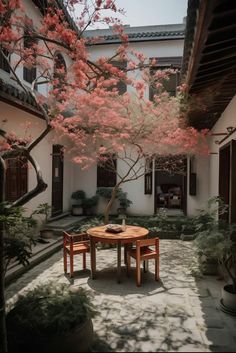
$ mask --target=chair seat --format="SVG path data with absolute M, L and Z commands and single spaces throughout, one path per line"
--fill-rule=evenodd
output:
M 90 245 L 89 241 L 85 241 L 83 242 L 73 243 L 73 253 L 89 252 L 90 250 Z M 68 245 L 65 247 L 68 252 L 70 252 L 70 246 Z
M 141 286 L 141 270 L 140 265 L 141 261 L 144 261 L 144 272 L 148 271 L 147 270 L 147 264 L 149 259 L 154 259 L 155 261 L 155 280 L 158 281 L 159 279 L 159 238 L 151 238 L 153 239 L 148 239 L 136 240 L 136 248 L 127 249 L 127 260 L 126 264 L 127 268 L 127 272 L 128 276 L 129 276 L 131 264 L 131 257 L 133 257 L 136 261 L 136 282 L 137 286 Z
M 90 253 L 90 242 L 86 233 L 74 234 L 70 234 L 65 231 L 63 233 L 63 250 L 64 272 L 67 273 L 67 255 L 69 255 L 70 263 L 70 277 L 73 277 L 74 273 L 73 269 L 74 265 L 74 255 L 82 254 L 83 258 L 83 268 L 85 271 L 86 267 L 86 253 Z
M 147 255 L 147 256 L 149 255 L 156 254 L 156 252 L 148 247 L 143 247 L 140 249 L 140 253 L 141 257 Z M 130 250 L 130 257 L 131 255 L 134 259 L 135 258 L 137 257 L 137 253 L 135 248 L 134 248 Z

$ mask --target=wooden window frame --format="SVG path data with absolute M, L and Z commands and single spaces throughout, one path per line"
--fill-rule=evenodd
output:
M 17 200 L 28 192 L 28 164 L 26 159 L 17 157 L 18 158 L 14 158 L 6 160 L 7 167 L 6 174 L 6 187 L 5 191 L 6 201 L 13 202 Z M 12 180 L 12 176 L 15 174 L 16 179 L 14 183 Z M 13 188 L 14 190 L 11 189 Z
M 35 79 L 36 79 L 37 75 L 37 68 L 35 67 L 29 68 L 25 66 L 23 68 L 23 77 L 24 81 L 28 82 L 28 83 L 32 84 Z M 31 48 L 32 44 L 36 43 L 37 41 L 30 38 L 24 37 L 24 48 Z M 27 34 L 27 31 L 25 31 L 24 36 L 28 35 Z M 35 90 L 37 90 L 37 85 L 35 85 Z M 36 58 L 36 53 L 35 56 Z
M 153 181 L 153 161 L 149 159 L 146 159 L 145 166 L 144 186 L 144 194 L 147 195 L 151 195 L 153 190 L 153 185 L 152 187 Z
M 151 72 L 154 71 L 165 69 L 171 69 L 180 70 L 181 68 L 181 64 L 182 58 L 180 57 L 164 57 L 162 58 L 150 58 L 150 62 L 154 59 L 158 60 L 157 61 L 157 65 L 153 66 L 153 68 L 151 68 Z M 167 91 L 171 96 L 175 96 L 176 94 L 176 89 L 180 82 L 180 74 L 178 71 L 175 75 L 176 80 L 175 91 Z M 155 92 L 154 88 L 150 86 L 149 89 L 149 98 L 152 102 Z
M 7 61 L 0 52 L 0 69 L 8 73 L 10 73 L 10 67 Z M 7 50 L 3 48 L 4 49 L 2 49 L 4 53 L 7 57 L 8 54 L 8 51 Z

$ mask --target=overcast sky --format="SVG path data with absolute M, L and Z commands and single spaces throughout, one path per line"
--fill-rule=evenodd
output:
M 116 0 L 117 5 L 122 8 L 124 8 L 126 12 L 126 16 L 123 16 L 123 23 L 133 26 L 156 25 L 161 24 L 182 23 L 183 19 L 186 15 L 187 7 L 187 0 Z
M 138 26 L 155 25 L 164 24 L 183 23 L 183 19 L 186 15 L 187 8 L 187 4 L 188 0 L 116 0 L 117 7 L 124 8 L 126 15 L 121 17 L 123 24 L 129 24 L 132 26 Z

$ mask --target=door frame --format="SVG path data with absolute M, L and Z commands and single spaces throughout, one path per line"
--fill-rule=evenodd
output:
M 219 149 L 219 184 L 218 188 L 219 196 L 224 202 L 229 205 L 229 210 L 225 215 L 221 215 L 221 219 L 222 219 L 230 223 L 236 223 L 236 140 L 233 139 Z
M 64 169 L 64 155 L 62 151 L 63 146 L 59 144 L 56 144 L 52 146 L 52 198 L 51 205 L 52 207 L 51 212 L 51 216 L 53 217 L 59 215 L 63 212 L 63 199 Z M 58 171 L 60 179 L 60 186 L 59 193 L 60 191 L 59 198 L 59 204 L 56 204 L 56 211 L 54 208 L 55 204 L 55 200 L 54 196 L 56 191 L 57 197 L 58 195 L 58 191 L 57 187 L 55 190 L 55 188 L 57 185 L 54 179 L 54 171 L 55 173 L 54 166 L 57 160 L 59 156 L 60 163 Z
M 186 174 L 182 175 L 182 192 L 183 196 L 182 205 L 181 209 L 186 216 L 187 212 L 187 157 L 184 158 Z M 158 176 L 157 178 L 158 172 L 159 171 L 154 169 L 154 214 L 156 214 L 157 208 L 157 195 L 156 191 Z M 155 161 L 154 162 L 155 164 Z

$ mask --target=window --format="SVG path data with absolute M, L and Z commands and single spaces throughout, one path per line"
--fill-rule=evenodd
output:
M 12 159 L 8 159 L 6 162 L 7 164 L 6 177 L 6 190 L 5 188 L 6 196 L 6 201 L 13 202 L 22 196 L 27 193 L 28 168 L 27 162 L 26 159 L 22 158 L 16 158 Z
M 54 88 L 58 88 L 62 86 L 60 85 L 64 82 L 67 70 L 66 69 L 66 65 L 65 61 L 63 57 L 63 56 L 59 53 L 55 55 L 54 60 L 54 79 L 58 79 L 59 82 L 58 85 L 54 85 Z
M 7 61 L 3 56 L 1 52 L 0 53 L 0 69 L 4 70 L 5 72 L 10 73 L 10 69 L 9 65 Z M 8 56 L 8 51 L 6 49 L 2 49 L 5 55 Z
M 119 95 L 120 95 L 124 94 L 127 90 L 127 86 L 126 83 L 120 80 L 117 84 L 116 87 L 118 89 Z M 127 64 L 126 62 L 113 61 L 112 64 L 114 67 L 118 67 L 119 69 L 124 70 L 126 68 Z
M 117 160 L 114 158 L 110 158 L 102 162 L 97 165 L 97 187 L 114 187 L 116 184 L 116 176 Z
M 36 79 L 36 67 L 30 67 L 24 66 L 23 71 L 23 78 L 26 82 L 31 83 Z M 30 37 L 30 36 L 29 32 L 25 32 L 24 43 L 24 48 L 27 49 L 32 49 L 33 45 L 37 43 L 37 41 Z M 34 52 L 33 57 L 36 58 L 36 53 L 35 54 Z M 36 89 L 36 86 L 35 87 Z
M 144 183 L 145 181 L 144 190 L 144 194 L 152 194 L 152 171 L 153 165 L 152 160 L 148 159 L 147 158 L 145 168 L 145 172 Z
M 151 68 L 151 75 L 154 75 L 156 71 L 160 70 L 169 69 L 180 69 L 181 65 L 181 57 L 172 57 L 168 58 L 161 58 L 157 59 L 157 64 L 155 67 Z M 179 84 L 179 74 L 177 71 L 175 74 L 171 74 L 169 75 L 169 79 L 164 79 L 162 82 L 163 87 L 159 90 L 167 91 L 171 96 L 175 96 L 176 92 L 176 89 Z M 155 94 L 161 92 L 154 87 L 152 85 L 149 90 L 149 99 L 152 100 Z

